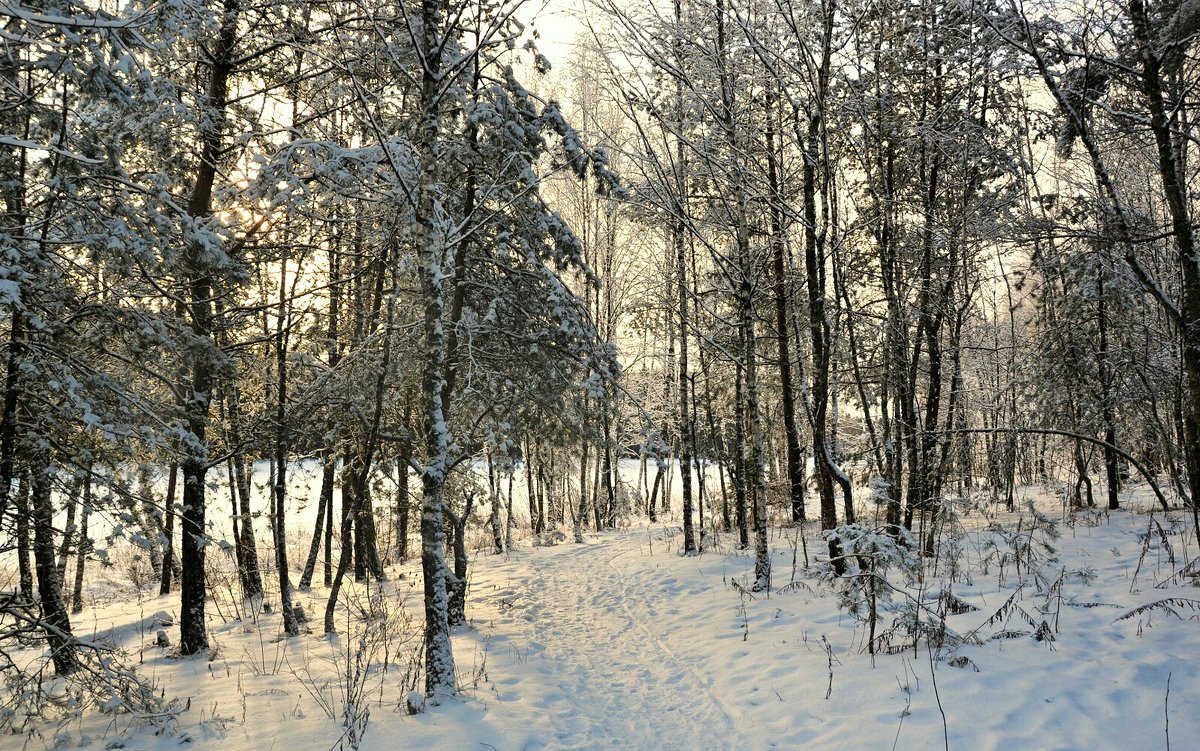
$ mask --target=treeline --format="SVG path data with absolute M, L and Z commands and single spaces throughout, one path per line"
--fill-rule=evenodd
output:
M 662 251 L 656 329 L 663 398 L 673 416 L 658 435 L 683 462 L 715 463 L 728 478 L 742 545 L 757 539 L 758 587 L 770 586 L 765 536 L 771 505 L 784 505 L 792 523 L 818 516 L 822 530 L 857 522 L 916 533 L 930 549 L 945 505 L 985 490 L 1012 508 L 1017 484 L 1054 480 L 1072 505 L 1095 505 L 1099 477 L 1110 509 L 1128 478 L 1149 480 L 1164 505 L 1163 485 L 1189 505 L 1200 481 L 1195 448 L 1200 372 L 1189 360 L 1196 349 L 1196 262 L 1192 240 L 1191 83 L 1196 80 L 1194 3 L 1017 6 L 990 2 L 812 2 L 714 0 L 634 6 L 605 0 L 591 4 L 591 54 L 603 63 L 586 66 L 592 100 L 622 123 L 613 138 L 634 198 L 631 222 L 654 227 Z M 696 545 L 685 493 L 685 547 Z M 828 543 L 835 568 L 841 559 L 835 534 Z

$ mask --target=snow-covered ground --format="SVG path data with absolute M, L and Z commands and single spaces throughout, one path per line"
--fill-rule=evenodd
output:
M 748 593 L 754 561 L 722 536 L 699 557 L 681 557 L 678 528 L 661 524 L 588 535 L 586 543 L 520 548 L 500 557 L 479 549 L 473 554 L 468 618 L 454 639 L 462 696 L 422 714 L 407 715 L 404 700 L 418 683 L 420 586 L 414 569 L 397 567 L 385 585 L 350 586 L 338 617 L 340 637 L 330 640 L 315 632 L 283 642 L 277 615 L 235 616 L 232 596 L 210 607 L 216 656 L 179 660 L 153 644 L 157 628 L 178 609 L 175 596 L 160 598 L 148 589 L 104 600 L 74 619 L 78 634 L 120 645 L 136 668 L 181 708 L 174 734 L 161 734 L 128 716 L 92 713 L 57 724 L 30 720 L 17 735 L 0 736 L 0 749 L 63 747 L 162 749 L 178 747 L 181 735 L 208 749 L 325 749 L 350 745 L 349 717 L 363 749 L 858 749 L 1185 749 L 1200 735 L 1200 636 L 1194 580 L 1171 576 L 1200 554 L 1187 512 L 1153 513 L 1142 510 L 1082 514 L 1067 520 L 1048 497 L 1039 506 L 1059 522 L 1060 539 L 1049 539 L 1030 511 L 965 514 L 953 596 L 939 601 L 949 555 L 943 550 L 937 574 L 906 590 L 925 605 L 923 621 L 947 602 L 978 608 L 946 617 L 949 639 L 941 651 L 895 638 L 896 653 L 867 654 L 865 621 L 842 611 L 830 585 L 802 566 L 806 547 L 790 528 L 772 531 L 775 592 Z M 308 613 L 319 622 L 324 591 L 298 596 Z M 1175 602 L 1126 617 L 1134 609 L 1167 598 Z M 810 529 L 806 553 L 817 559 L 820 544 Z M 897 612 L 882 612 L 877 630 L 890 628 Z M 1024 544 L 1045 539 L 1056 552 Z

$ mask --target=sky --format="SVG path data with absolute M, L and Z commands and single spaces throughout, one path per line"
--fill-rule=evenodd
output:
M 570 56 L 575 37 L 582 28 L 576 18 L 582 11 L 584 0 L 528 0 L 521 8 L 517 15 L 530 27 L 536 29 L 539 35 L 537 42 L 539 49 L 551 62 L 555 69 L 563 70 Z

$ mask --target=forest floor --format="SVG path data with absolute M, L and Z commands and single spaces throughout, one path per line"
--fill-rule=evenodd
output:
M 803 542 L 793 528 L 771 532 L 775 591 L 752 594 L 753 559 L 720 535 L 700 557 L 679 556 L 680 531 L 660 524 L 587 535 L 586 543 L 520 548 L 500 557 L 481 550 L 473 556 L 467 624 L 454 637 L 462 695 L 412 717 L 403 708 L 418 679 L 420 589 L 415 570 L 398 568 L 384 585 L 350 587 L 338 616 L 341 636 L 330 640 L 315 632 L 284 641 L 276 614 L 236 617 L 233 597 L 209 603 L 216 656 L 180 660 L 152 643 L 159 623 L 170 620 L 178 600 L 141 591 L 104 599 L 75 619 L 78 634 L 114 645 L 181 711 L 166 734 L 129 715 L 89 713 L 55 723 L 30 719 L 12 735 L 0 735 L 0 749 L 63 747 L 167 749 L 186 738 L 205 749 L 424 749 L 449 750 L 602 749 L 1184 749 L 1200 736 L 1200 601 L 1193 576 L 1175 574 L 1200 555 L 1189 514 L 1129 510 L 1065 515 L 1044 498 L 1043 512 L 964 510 L 959 531 L 922 583 L 891 577 L 903 593 L 880 607 L 877 636 L 907 614 L 936 627 L 940 650 L 897 633 L 869 655 L 867 618 L 846 612 L 830 582 L 802 564 L 819 558 L 815 533 Z M 324 591 L 298 598 L 318 622 Z

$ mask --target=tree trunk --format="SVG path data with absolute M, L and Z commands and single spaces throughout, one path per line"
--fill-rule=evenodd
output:
M 71 613 L 76 614 L 83 610 L 83 587 L 86 559 L 87 554 L 91 552 L 92 544 L 88 536 L 88 522 L 92 511 L 91 506 L 92 495 L 90 473 L 84 491 L 80 526 L 76 548 L 76 562 L 71 600 Z M 165 566 L 165 570 L 169 572 L 174 566 Z
M 742 323 L 744 330 L 744 354 L 746 377 L 747 409 L 749 421 L 750 450 L 747 485 L 752 490 L 755 539 L 755 582 L 752 589 L 756 591 L 768 591 L 771 586 L 771 565 L 768 547 L 768 523 L 766 497 L 766 484 L 763 468 L 763 439 L 758 390 L 755 324 L 750 308 L 750 290 L 748 280 L 744 284 L 744 309 Z
M 33 468 L 32 493 L 34 542 L 33 548 L 41 613 L 40 620 L 45 632 L 56 674 L 62 676 L 75 672 L 79 666 L 76 641 L 72 635 L 70 620 L 62 599 L 62 586 L 59 578 L 55 557 L 53 519 L 54 513 L 51 501 L 51 490 L 48 466 L 43 463 Z
M 537 464 L 536 480 L 539 491 L 537 508 L 539 523 L 538 528 L 541 533 L 546 532 L 548 526 L 553 526 L 552 513 L 552 488 L 546 477 L 546 467 L 542 460 L 541 443 L 535 443 L 534 452 L 534 459 Z
M 352 529 L 355 513 L 353 494 L 347 492 L 344 482 L 341 497 L 341 519 L 340 532 L 341 542 L 338 563 L 330 584 L 330 592 L 327 601 L 324 616 L 324 634 L 331 635 L 336 633 L 334 618 L 336 606 L 344 578 L 350 567 L 352 556 Z M 344 466 L 343 474 L 349 473 L 349 468 Z
M 58 578 L 65 588 L 67 564 L 77 535 L 77 525 L 76 520 L 83 483 L 89 479 L 84 473 L 76 478 L 66 499 L 66 517 L 62 539 L 58 549 L 57 570 Z
M 176 496 L 177 490 L 178 464 L 173 462 L 168 468 L 168 482 L 166 495 L 164 503 L 165 508 L 164 531 L 164 558 L 165 562 L 160 581 L 160 595 L 166 595 L 170 593 L 173 578 L 176 572 L 174 537 Z M 84 489 L 85 507 L 90 498 L 91 473 L 89 466 L 88 475 Z M 86 516 L 83 523 L 86 530 Z
M 745 427 L 746 423 L 746 396 L 744 367 L 737 367 L 735 377 L 734 422 L 734 463 L 732 470 L 735 500 L 735 519 L 738 530 L 738 548 L 744 550 L 749 548 L 749 515 L 747 505 L 747 487 L 748 465 L 746 446 L 747 440 Z
M 13 502 L 16 519 L 16 527 L 19 589 L 23 602 L 34 603 L 34 578 L 32 558 L 30 491 L 30 481 L 27 474 L 23 474 L 20 479 L 20 484 Z
M 316 562 L 320 552 L 322 538 L 325 530 L 325 521 L 332 501 L 336 471 L 336 458 L 333 452 L 327 448 L 321 451 L 323 461 L 322 480 L 319 492 L 318 505 L 314 530 L 310 543 L 309 551 L 298 587 L 299 591 L 306 591 L 310 589 L 312 580 L 315 570 Z
M 553 465 L 553 451 L 549 452 L 550 456 L 548 462 L 549 466 L 541 461 L 541 451 L 539 446 L 538 454 L 539 462 L 539 480 L 543 490 L 539 497 L 545 503 L 539 506 L 539 512 L 541 516 L 549 521 L 548 528 L 557 528 L 558 522 L 555 512 L 554 472 Z
M 796 421 L 795 400 L 787 322 L 787 298 L 785 256 L 785 233 L 783 222 L 782 200 L 773 125 L 769 125 L 765 135 L 768 165 L 768 188 L 771 199 L 771 231 L 773 287 L 780 382 L 791 517 L 793 524 L 805 521 L 805 470 Z M 774 122 L 772 115 L 768 115 L 770 122 Z
M 493 536 L 493 552 L 498 555 L 504 553 L 504 539 L 502 535 L 500 507 L 501 503 L 494 463 L 490 450 L 487 454 L 488 487 L 491 504 L 490 520 Z
M 1104 274 L 1105 270 L 1101 263 L 1097 276 L 1097 317 L 1099 340 L 1099 348 L 1096 354 L 1098 364 L 1101 389 L 1101 409 L 1105 432 L 1104 462 L 1105 462 L 1108 507 L 1112 511 L 1119 508 L 1119 492 L 1120 486 L 1118 458 L 1113 448 L 1117 441 L 1115 413 L 1112 402 L 1112 383 L 1109 356 L 1107 302 L 1105 296 Z
M 1159 176 L 1172 222 L 1172 233 L 1182 274 L 1181 302 L 1179 306 L 1184 371 L 1186 376 L 1187 406 L 1185 413 L 1185 426 L 1187 441 L 1191 448 L 1188 459 L 1188 472 L 1194 524 L 1200 533 L 1200 451 L 1194 447 L 1200 446 L 1200 261 L 1197 257 L 1185 176 L 1180 174 L 1180 147 L 1174 142 L 1163 94 L 1161 71 L 1162 59 L 1154 46 L 1143 0 L 1131 0 L 1128 6 L 1142 67 L 1142 84 L 1149 105 L 1150 125 L 1157 149 Z
M 448 507 L 444 510 L 451 523 L 451 534 L 450 539 L 454 560 L 454 568 L 453 575 L 446 578 L 446 584 L 448 603 L 448 623 L 451 628 L 465 622 L 465 606 L 469 558 L 466 551 L 465 530 L 474 501 L 474 496 L 468 493 L 462 514 L 458 515 Z
M 457 693 L 457 687 L 449 624 L 449 604 L 444 583 L 448 575 L 443 534 L 443 496 L 450 459 L 447 402 L 449 394 L 443 394 L 446 360 L 446 331 L 444 324 L 443 258 L 446 240 L 438 225 L 435 206 L 438 199 L 437 146 L 440 128 L 440 89 L 442 85 L 442 45 L 444 0 L 421 0 L 420 48 L 423 62 L 419 107 L 420 117 L 413 146 L 419 162 L 418 203 L 416 207 L 415 245 L 417 249 L 421 296 L 424 307 L 422 389 L 426 464 L 422 473 L 422 570 L 424 582 L 425 656 L 426 694 L 430 701 Z
M 25 313 L 19 306 L 12 306 L 11 320 L 6 360 L 6 371 L 3 402 L 3 412 L 0 416 L 0 518 L 4 517 L 7 512 L 13 482 L 15 478 L 15 458 L 17 439 L 19 397 L 21 389 L 20 374 L 22 359 L 26 349 L 24 339 Z M 6 196 L 9 212 L 24 223 L 24 202 L 23 191 L 17 191 L 19 195 L 12 197 Z
M 651 522 L 657 522 L 657 515 L 656 506 L 657 498 L 663 479 L 665 467 L 661 460 L 656 460 L 656 471 L 648 503 L 648 515 Z
M 206 436 L 214 381 L 216 350 L 213 338 L 213 263 L 207 258 L 212 252 L 195 241 L 187 247 L 184 260 L 187 290 L 186 308 L 190 318 L 192 333 L 199 343 L 191 359 L 191 379 L 185 401 L 186 427 L 189 434 L 189 450 L 181 463 L 184 481 L 181 539 L 182 559 L 180 625 L 180 653 L 189 656 L 208 648 L 205 617 L 205 569 L 206 517 L 205 480 L 208 464 Z M 225 0 L 216 43 L 208 53 L 208 85 L 202 103 L 208 112 L 200 132 L 200 158 L 195 181 L 186 212 L 195 222 L 211 215 L 218 162 L 224 153 L 224 123 L 229 83 L 234 69 L 234 51 L 238 38 L 239 0 Z
M 694 521 L 694 505 L 692 487 L 692 455 L 690 439 L 693 429 L 689 403 L 688 374 L 688 288 L 686 272 L 686 245 L 682 223 L 677 222 L 672 229 L 672 238 L 675 254 L 679 333 L 678 382 L 677 391 L 679 420 L 677 430 L 680 445 L 679 460 L 682 496 L 683 534 L 684 555 L 695 555 L 698 551 Z M 677 0 L 676 5 L 678 15 L 679 4 Z
M 616 497 L 616 489 L 613 477 L 615 470 L 611 430 L 613 420 L 610 410 L 606 403 L 605 410 L 605 419 L 603 427 L 604 449 L 601 470 L 606 501 L 606 521 L 609 527 L 615 527 L 618 513 Z
M 396 540 L 397 560 L 406 561 L 409 555 L 408 538 L 410 523 L 410 512 L 412 503 L 409 484 L 409 466 L 412 460 L 412 439 L 405 438 L 401 443 L 401 448 L 397 463 L 396 518 L 396 529 L 395 534 Z
M 574 537 L 576 544 L 584 543 L 582 531 L 583 520 L 586 519 L 588 490 L 587 481 L 588 457 L 588 443 L 586 439 L 582 442 L 580 464 L 579 487 L 579 503 L 573 515 Z
M 280 260 L 279 283 L 279 294 L 275 338 L 275 363 L 277 382 L 275 410 L 275 473 L 273 493 L 274 507 L 273 511 L 275 559 L 279 579 L 280 599 L 284 631 L 287 636 L 299 636 L 299 625 L 293 609 L 289 564 L 287 553 L 286 516 L 288 443 L 286 418 L 287 388 L 287 354 L 288 350 L 287 331 L 287 257 Z
M 526 435 L 525 444 L 525 455 L 524 459 L 527 490 L 527 503 L 529 512 L 531 533 L 535 535 L 545 530 L 539 512 L 536 496 L 537 489 L 534 480 L 532 461 L 533 449 L 533 439 Z M 515 466 L 511 471 L 515 471 Z
M 505 504 L 507 516 L 507 523 L 505 533 L 505 549 L 510 551 L 514 548 L 513 531 L 514 527 L 512 514 L 513 508 L 513 475 L 509 474 Z
M 252 470 L 243 454 L 238 453 L 230 458 L 232 473 L 231 493 L 233 498 L 235 545 L 243 596 L 247 599 L 264 596 L 261 569 L 259 563 L 250 499 L 252 491 Z M 231 398 L 231 406 L 229 412 L 231 424 L 239 419 L 237 388 L 233 387 Z M 237 436 L 238 430 L 231 429 L 232 435 Z M 235 437 L 235 443 L 241 442 Z
M 827 437 L 827 423 L 831 350 L 830 323 L 827 317 L 825 290 L 825 234 L 818 231 L 816 200 L 824 130 L 823 117 L 829 74 L 834 3 L 825 8 L 821 63 L 819 74 L 817 97 L 808 120 L 803 159 L 803 194 L 805 270 L 808 294 L 809 321 L 813 364 L 811 420 L 814 453 L 820 502 L 822 528 L 831 530 L 837 526 L 836 502 L 834 495 L 834 476 L 837 471 Z M 829 556 L 835 571 L 840 576 L 844 570 L 840 547 L 834 539 L 829 544 Z

